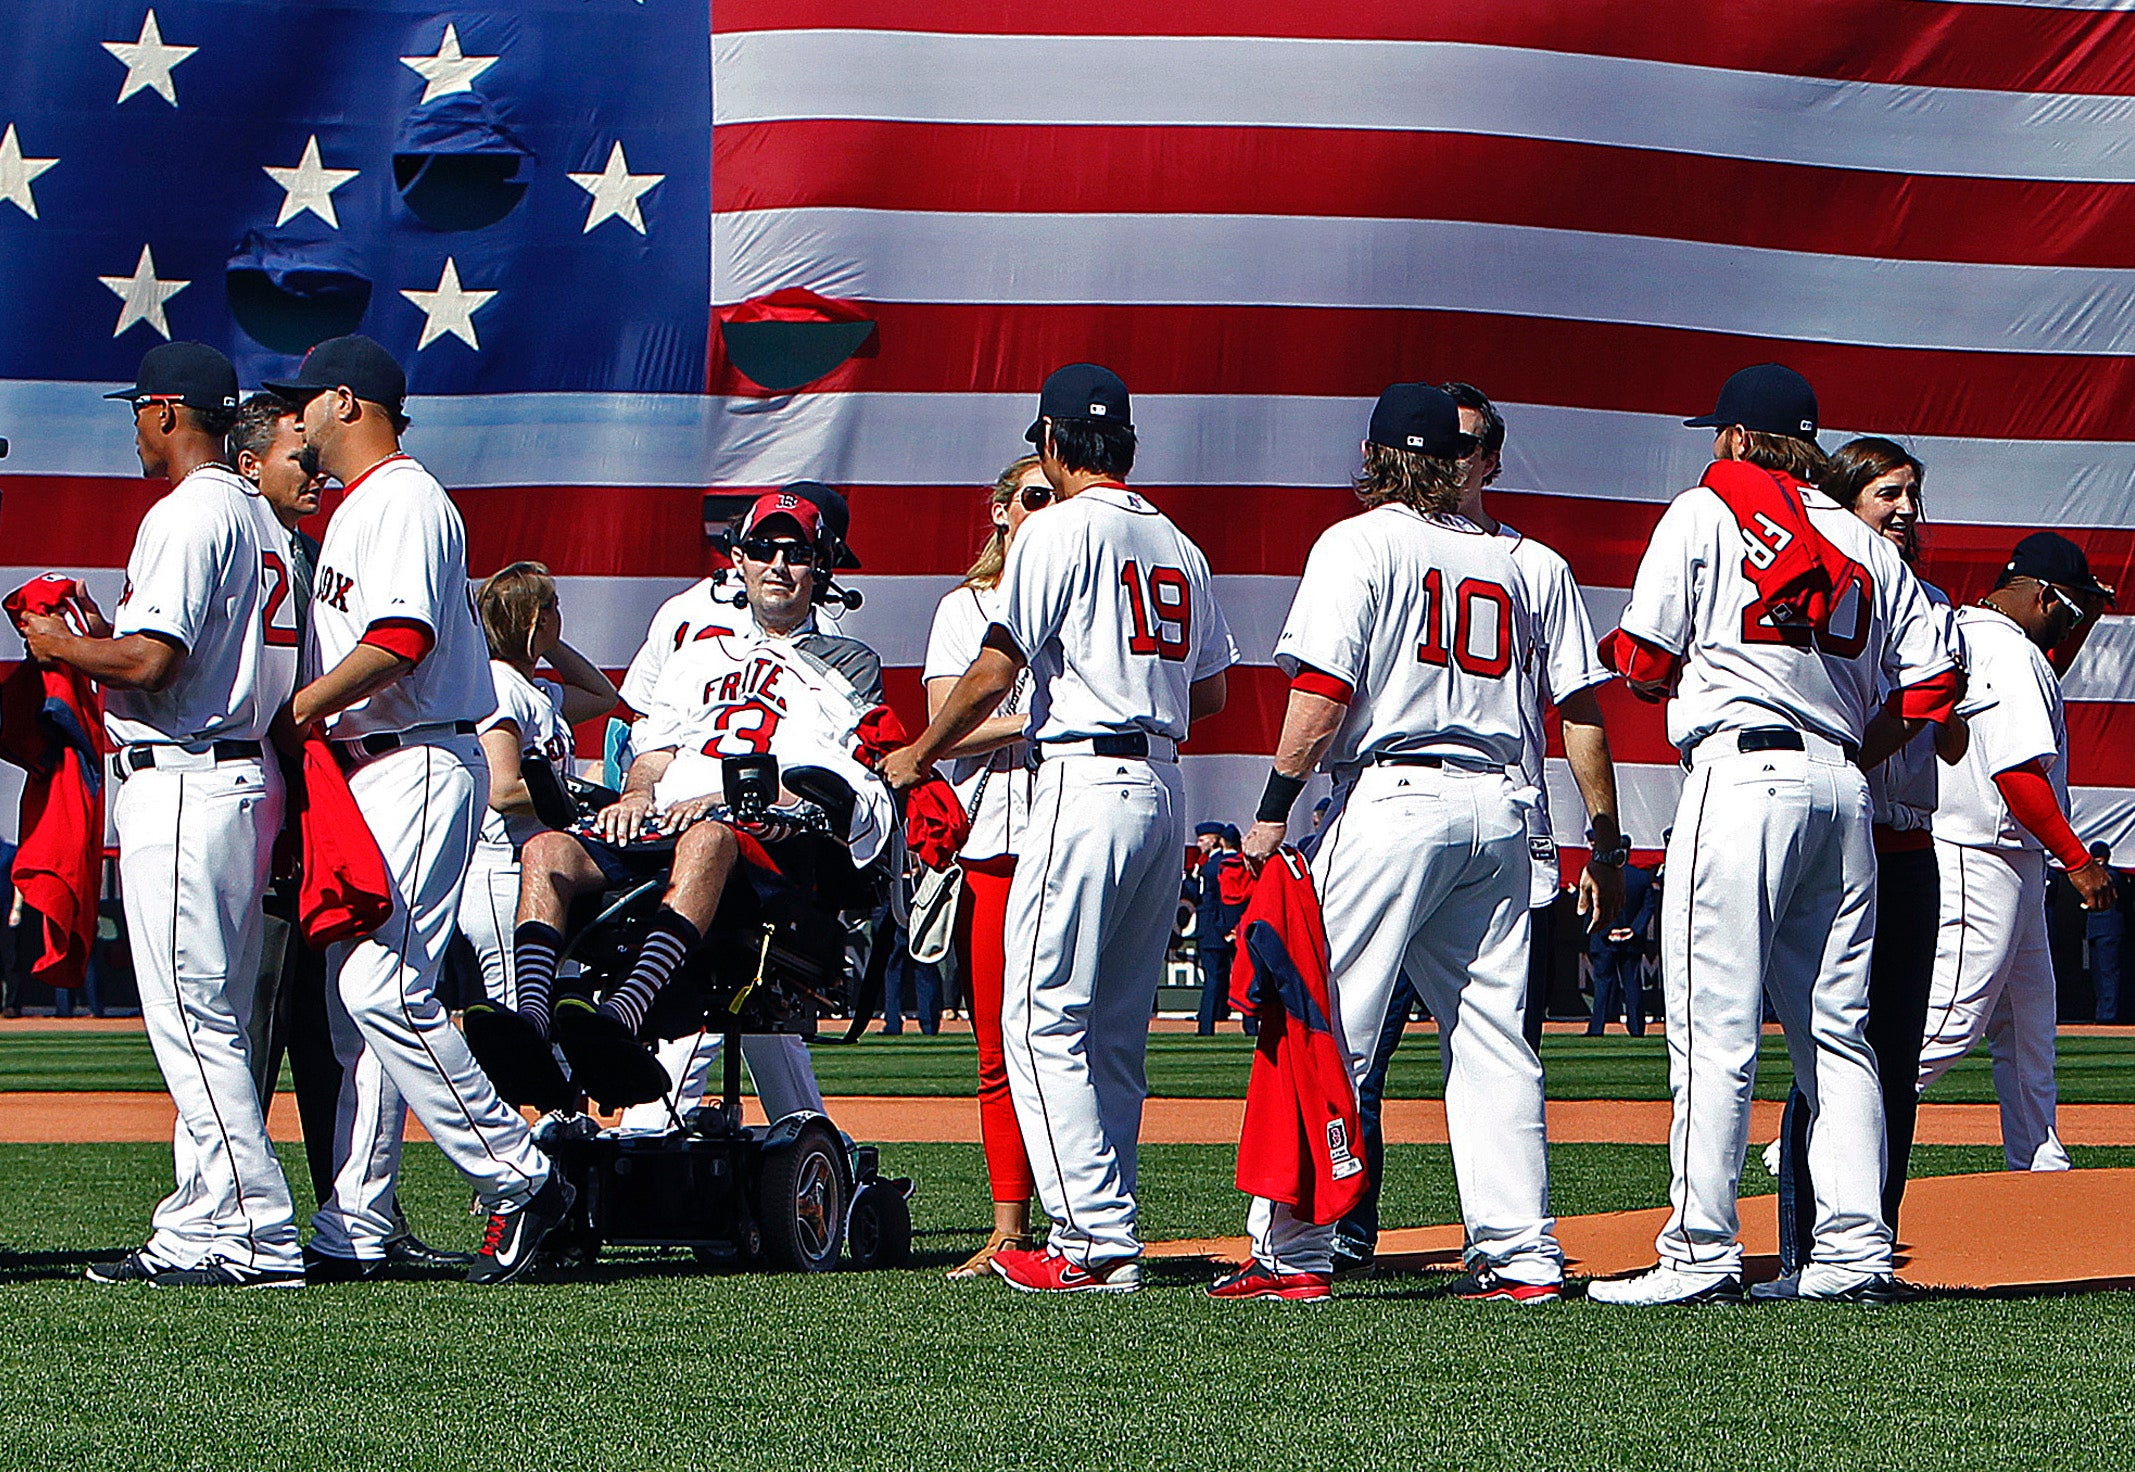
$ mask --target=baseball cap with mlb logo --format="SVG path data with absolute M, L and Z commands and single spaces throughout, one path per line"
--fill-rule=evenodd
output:
M 1123 380 L 1109 369 L 1090 363 L 1075 363 L 1056 370 L 1044 381 L 1037 417 L 1026 432 L 1025 439 L 1032 444 L 1039 444 L 1044 419 L 1075 419 L 1132 429 L 1129 395 Z
M 816 503 L 790 489 L 765 493 L 756 500 L 744 517 L 738 532 L 738 539 L 747 539 L 772 522 L 782 519 L 791 522 L 812 547 L 822 539 L 825 527 L 823 513 Z
M 1473 453 L 1479 443 L 1478 437 L 1460 431 L 1459 405 L 1442 389 L 1425 383 L 1395 383 L 1385 388 L 1372 412 L 1367 442 L 1393 449 L 1437 458 L 1462 459 Z
M 1738 425 L 1749 430 L 1801 439 L 1815 444 L 1819 423 L 1818 403 L 1813 388 L 1803 376 L 1779 363 L 1764 363 L 1740 369 L 1724 383 L 1713 412 L 1683 421 L 1687 427 L 1723 428 Z
M 141 359 L 133 386 L 103 396 L 108 399 L 127 400 L 137 409 L 152 403 L 177 403 L 208 412 L 236 410 L 239 400 L 237 373 L 229 358 L 212 346 L 196 342 L 165 342 L 149 349 Z

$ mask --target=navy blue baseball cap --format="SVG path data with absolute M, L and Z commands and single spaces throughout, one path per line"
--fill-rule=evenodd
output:
M 1462 459 L 1473 453 L 1479 443 L 1478 437 L 1460 431 L 1459 407 L 1451 396 L 1436 386 L 1420 383 L 1394 383 L 1383 390 L 1372 413 L 1367 438 L 1370 443 L 1397 450 L 1439 458 Z
M 321 392 L 346 386 L 357 399 L 376 403 L 399 415 L 407 393 L 404 370 L 386 349 L 369 337 L 358 334 L 329 339 L 314 346 L 306 353 L 295 378 L 266 380 L 263 387 L 283 398 L 302 405 Z
M 1041 390 L 1038 414 L 1024 436 L 1029 443 L 1039 444 L 1044 419 L 1079 419 L 1132 429 L 1130 400 L 1125 382 L 1109 369 L 1090 363 L 1074 363 L 1056 370 L 1046 380 Z
M 1730 376 L 1723 386 L 1713 412 L 1683 421 L 1686 426 L 1719 428 L 1737 425 L 1749 430 L 1794 437 L 1814 443 L 1819 427 L 1818 403 L 1813 388 L 1799 373 L 1774 362 L 1745 367 Z
M 2018 577 L 2028 577 L 2072 591 L 2110 599 L 2112 595 L 2095 577 L 2089 567 L 2086 553 L 2078 544 L 2057 533 L 2042 531 L 2028 535 L 2018 543 L 1997 579 L 1998 589 Z
M 163 343 L 149 349 L 140 361 L 134 386 L 103 396 L 108 399 L 129 401 L 137 409 L 149 403 L 171 402 L 210 412 L 236 410 L 239 401 L 238 378 L 231 360 L 215 347 L 196 342 L 177 341 Z

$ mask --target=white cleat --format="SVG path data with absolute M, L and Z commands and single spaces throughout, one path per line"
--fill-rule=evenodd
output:
M 1662 1264 L 1632 1277 L 1591 1282 L 1586 1293 L 1591 1301 L 1622 1306 L 1650 1306 L 1741 1302 L 1744 1288 L 1738 1273 L 1707 1270 L 1695 1271 Z
M 1812 1264 L 1797 1272 L 1772 1281 L 1753 1285 L 1749 1290 L 1750 1298 L 1762 1301 L 1812 1301 L 1885 1304 L 1898 1301 L 1907 1296 L 1905 1287 L 1891 1274 L 1866 1272 L 1830 1265 Z

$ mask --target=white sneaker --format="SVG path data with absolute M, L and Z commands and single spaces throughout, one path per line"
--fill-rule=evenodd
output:
M 1811 1264 L 1798 1272 L 1750 1287 L 1749 1296 L 1760 1301 L 1799 1300 L 1883 1304 L 1898 1301 L 1905 1296 L 1905 1289 L 1892 1274 L 1866 1272 L 1833 1265 Z
M 1646 1306 L 1741 1302 L 1743 1295 L 1742 1281 L 1738 1273 L 1707 1270 L 1699 1271 L 1682 1269 L 1664 1263 L 1629 1278 L 1590 1282 L 1586 1295 L 1591 1301 L 1624 1306 Z
M 1781 1140 L 1775 1139 L 1761 1151 L 1761 1160 L 1766 1172 L 1776 1178 L 1780 1174 L 1781 1152 Z

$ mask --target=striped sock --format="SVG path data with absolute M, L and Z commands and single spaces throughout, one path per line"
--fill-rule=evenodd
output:
M 601 1002 L 599 1010 L 624 1023 L 634 1033 L 641 1027 L 655 997 L 700 938 L 698 931 L 683 916 L 663 906 L 656 916 L 643 941 L 632 973 Z
M 564 942 L 560 932 L 543 922 L 530 921 L 519 924 L 513 936 L 514 961 L 518 993 L 518 1011 L 538 1028 L 544 1037 L 548 1034 L 550 1015 L 550 997 Z

